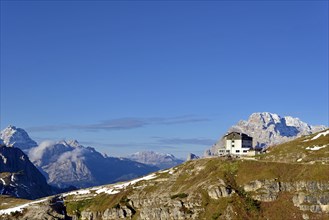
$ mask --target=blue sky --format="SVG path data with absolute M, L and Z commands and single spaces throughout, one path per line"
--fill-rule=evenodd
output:
M 10 124 L 26 129 L 35 140 L 54 139 L 76 139 L 111 155 L 120 156 L 143 150 L 151 150 L 172 153 L 179 157 L 185 157 L 189 151 L 200 154 L 208 148 L 232 125 L 241 119 L 247 119 L 251 113 L 264 111 L 297 117 L 308 123 L 328 125 L 328 1 L 1 1 L 1 129 Z

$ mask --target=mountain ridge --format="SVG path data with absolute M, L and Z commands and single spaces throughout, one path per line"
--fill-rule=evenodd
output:
M 46 178 L 48 183 L 53 186 L 58 188 L 83 187 L 87 187 L 120 181 L 126 180 L 140 176 L 159 169 L 157 167 L 132 161 L 127 159 L 105 156 L 92 147 L 86 147 L 82 145 L 76 140 L 46 141 L 41 142 L 39 145 L 29 137 L 28 133 L 23 129 L 10 125 L 2 131 L 0 140 L 12 147 L 16 147 L 22 149 L 29 157 L 31 161 Z M 106 170 L 106 172 L 102 172 L 101 170 Z
M 38 147 L 31 149 L 29 153 L 32 162 L 46 175 L 49 183 L 58 187 L 67 187 L 72 185 L 79 188 L 82 187 L 88 187 L 108 183 L 130 179 L 157 170 L 158 168 L 151 166 L 120 158 L 105 156 L 100 153 L 92 147 L 85 147 L 81 145 L 76 141 L 68 141 L 50 142 L 46 141 L 41 143 Z M 73 146 L 69 145 L 73 142 Z M 106 173 L 102 171 L 106 169 Z
M 160 168 L 161 169 L 166 169 L 171 167 L 176 166 L 184 162 L 184 161 L 175 157 L 174 155 L 170 154 L 160 153 L 152 151 L 145 151 L 141 152 L 137 152 L 126 157 L 128 159 L 145 164 L 152 165 Z

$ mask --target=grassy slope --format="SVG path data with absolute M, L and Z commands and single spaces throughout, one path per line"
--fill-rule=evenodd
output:
M 263 202 L 259 204 L 255 201 L 239 187 L 240 186 L 253 180 L 274 179 L 276 178 L 283 182 L 288 182 L 302 180 L 313 180 L 329 182 L 329 172 L 328 165 L 318 164 L 291 164 L 271 162 L 242 160 L 234 161 L 227 161 L 220 158 L 209 158 L 193 161 L 189 161 L 177 167 L 175 172 L 172 176 L 168 173 L 158 174 L 158 178 L 145 182 L 140 182 L 136 185 L 145 186 L 140 189 L 136 189 L 128 188 L 127 190 L 115 195 L 107 195 L 103 194 L 88 199 L 73 201 L 77 198 L 70 198 L 67 203 L 68 213 L 75 213 L 80 210 L 88 209 L 94 211 L 103 211 L 108 208 L 116 207 L 129 204 L 129 198 L 133 193 L 145 198 L 161 197 L 170 200 L 177 199 L 183 201 L 188 197 L 190 201 L 201 201 L 203 207 L 205 211 L 201 217 L 204 219 L 216 219 L 223 215 L 224 211 L 230 204 L 237 214 L 237 219 L 262 219 L 273 216 L 287 216 L 292 219 L 296 216 L 301 218 L 301 211 L 291 203 L 293 194 L 285 193 L 280 194 L 278 200 L 273 202 Z M 218 185 L 218 179 L 223 179 L 227 182 L 231 182 L 239 190 L 241 190 L 241 195 L 235 195 L 231 197 L 217 200 L 211 199 L 206 191 L 209 186 L 214 185 Z M 318 215 L 317 219 L 322 219 Z
M 24 204 L 28 202 L 30 202 L 30 200 L 16 198 L 4 195 L 0 195 L 0 210 L 3 209 L 14 207 L 19 205 Z
M 292 163 L 308 163 L 319 162 L 329 164 L 329 134 L 325 136 L 321 136 L 315 140 L 311 140 L 322 131 L 317 133 L 307 136 L 301 137 L 289 142 L 284 143 L 276 146 L 271 147 L 268 149 L 269 153 L 262 155 L 258 157 L 260 160 L 273 161 L 287 162 Z M 319 150 L 313 151 L 306 148 L 313 147 L 316 146 L 327 146 Z

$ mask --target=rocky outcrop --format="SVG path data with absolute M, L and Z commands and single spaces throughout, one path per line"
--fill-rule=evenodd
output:
M 140 210 L 140 219 L 150 219 L 148 220 L 155 219 L 198 219 L 199 213 L 203 210 L 200 199 L 194 195 L 181 194 L 185 196 L 180 197 L 175 195 L 171 196 L 165 193 L 163 197 L 145 198 L 131 197 L 131 204 L 135 205 L 137 210 Z
M 219 199 L 223 197 L 228 197 L 232 194 L 233 190 L 226 186 L 225 182 L 221 179 L 218 179 L 218 184 L 214 185 L 210 185 L 207 190 L 209 196 L 213 199 Z
M 128 197 L 129 202 L 125 205 L 118 205 L 114 208 L 107 209 L 103 212 L 93 212 L 86 210 L 81 212 L 81 220 L 100 219 L 129 219 L 134 218 L 146 220 L 152 220 L 157 219 L 161 220 L 170 219 L 175 219 L 180 220 L 187 219 L 191 219 L 195 220 L 199 219 L 199 213 L 205 210 L 202 207 L 201 202 L 192 198 L 176 199 L 171 198 L 168 196 L 162 197 L 146 198 L 134 197 Z
M 132 210 L 126 206 L 123 206 L 119 208 L 111 208 L 107 209 L 103 212 L 92 212 L 87 210 L 82 212 L 81 213 L 81 218 L 73 217 L 73 220 L 77 220 L 79 219 L 83 220 L 92 219 L 131 219 L 133 215 L 134 214 Z
M 210 197 L 210 198 L 214 199 L 218 199 L 224 197 L 229 197 L 233 191 L 228 188 L 224 186 L 216 186 L 214 187 L 210 187 L 208 190 L 208 194 Z
M 316 213 L 329 213 L 329 183 L 326 183 L 314 181 L 308 181 L 286 182 L 281 182 L 277 180 L 256 180 L 244 185 L 244 190 L 248 192 L 252 192 L 253 198 L 258 200 L 267 202 L 274 201 L 278 198 L 280 192 L 289 192 L 294 194 L 292 201 L 294 205 L 303 211 L 308 211 Z
M 9 215 L 0 215 L 0 220 L 13 220 L 22 219 L 26 220 L 33 219 L 56 220 L 71 220 L 72 218 L 68 216 L 66 212 L 66 208 L 64 205 L 64 201 L 60 198 L 56 196 L 50 198 L 44 202 L 36 203 L 38 204 L 33 204 L 29 206 L 29 211 L 25 211 L 21 212 L 18 211 L 13 214 Z

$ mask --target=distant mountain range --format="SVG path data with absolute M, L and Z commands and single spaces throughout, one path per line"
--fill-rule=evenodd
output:
M 277 114 L 265 112 L 260 113 L 253 113 L 247 121 L 243 120 L 240 121 L 235 125 L 229 128 L 227 132 L 233 132 L 231 131 L 241 132 L 253 137 L 253 144 L 254 148 L 265 148 L 272 145 L 275 145 L 292 140 L 303 135 L 307 135 L 321 131 L 328 127 L 322 125 L 314 126 L 308 124 L 304 122 L 297 118 L 294 118 L 290 116 L 286 116 L 282 117 Z M 211 148 L 205 152 L 205 156 L 216 155 L 218 154 L 218 149 L 224 145 L 224 141 L 222 137 L 218 142 L 214 144 Z
M 60 188 L 64 188 L 72 186 L 80 188 L 93 186 L 127 180 L 138 177 L 157 170 L 174 166 L 183 162 L 172 155 L 163 154 L 152 152 L 147 152 L 135 154 L 128 158 L 121 158 L 111 157 L 103 155 L 91 147 L 83 147 L 77 140 L 64 141 L 45 141 L 39 144 L 32 140 L 26 131 L 20 128 L 13 126 L 9 126 L 0 133 L 0 144 L 2 141 L 5 145 L 22 149 L 29 157 L 32 162 L 46 178 L 49 184 Z
M 184 161 L 175 157 L 174 155 L 170 154 L 159 153 L 151 151 L 146 151 L 144 152 L 138 152 L 133 154 L 129 156 L 127 156 L 128 159 L 145 164 L 151 165 L 161 168 L 159 169 L 164 169 L 176 166 L 184 162 Z
M 61 187 L 67 187 L 71 185 L 78 187 L 87 187 L 131 179 L 158 170 L 158 168 L 126 159 L 105 156 L 98 152 L 93 147 L 85 147 L 81 145 L 76 141 L 62 141 L 58 142 L 43 142 L 38 147 L 30 149 L 29 156 L 34 164 L 41 170 L 47 178 L 49 184 Z

